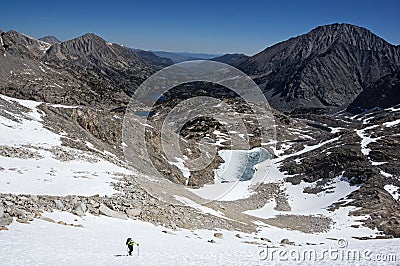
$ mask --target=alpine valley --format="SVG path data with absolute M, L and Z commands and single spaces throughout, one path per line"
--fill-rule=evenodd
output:
M 110 265 L 127 264 L 131 258 L 119 255 L 126 253 L 125 240 L 129 235 L 140 243 L 140 256 L 135 258 L 135 264 L 155 265 L 222 264 L 229 265 L 260 264 L 260 247 L 275 250 L 322 251 L 347 241 L 341 248 L 371 250 L 373 255 L 385 253 L 400 257 L 400 89 L 400 47 L 389 43 L 365 28 L 348 24 L 332 24 L 317 27 L 307 33 L 276 44 L 252 56 L 241 54 L 227 54 L 210 59 L 169 53 L 138 50 L 109 42 L 91 33 L 64 42 L 51 35 L 37 39 L 15 31 L 0 32 L 0 221 L 0 264 L 11 265 L 55 264 Z M 201 82 L 194 82 L 177 86 L 157 102 L 147 119 L 146 148 L 152 163 L 163 175 L 163 191 L 145 163 L 139 168 L 134 168 L 124 159 L 123 122 L 132 95 L 147 78 L 175 62 L 196 59 L 206 59 L 231 65 L 248 75 L 259 87 L 271 106 L 277 138 L 268 145 L 259 141 L 260 132 L 245 102 L 222 86 Z M 215 97 L 234 108 L 245 120 L 250 149 L 236 156 L 227 156 L 231 143 L 231 135 L 241 135 L 214 119 L 206 117 L 195 118 L 179 131 L 179 139 L 184 151 L 182 157 L 172 161 L 165 157 L 160 139 L 162 126 L 171 110 L 182 101 L 194 96 Z M 216 182 L 218 173 L 227 161 L 238 168 L 247 163 L 247 158 L 259 152 L 263 146 L 270 156 L 265 180 L 255 188 L 244 186 L 247 181 L 239 181 L 236 188 L 217 200 L 205 202 L 214 188 L 225 187 L 230 182 Z M 199 154 L 199 144 L 215 148 L 218 153 L 207 167 L 198 171 L 189 171 L 187 165 Z M 261 162 L 250 169 L 259 172 L 263 169 Z M 144 147 L 130 147 L 139 154 Z M 228 110 L 219 108 L 221 115 Z

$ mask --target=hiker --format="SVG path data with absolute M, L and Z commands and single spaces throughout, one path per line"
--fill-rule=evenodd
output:
M 127 244 L 129 251 L 128 253 L 131 257 L 132 255 L 133 249 L 133 245 L 135 245 L 139 247 L 139 243 L 136 242 L 130 238 L 128 238 L 126 242 L 126 246 Z

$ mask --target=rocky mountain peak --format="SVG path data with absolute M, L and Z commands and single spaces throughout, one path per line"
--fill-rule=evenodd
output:
M 73 58 L 77 58 L 81 56 L 88 55 L 96 55 L 100 56 L 105 57 L 112 54 L 111 48 L 107 44 L 105 40 L 98 36 L 91 33 L 89 33 L 82 36 L 75 38 L 71 40 L 53 45 L 51 49 L 49 49 L 48 53 L 49 57 L 54 55 L 60 58 L 66 57 Z
M 52 45 L 57 43 L 61 43 L 61 41 L 57 38 L 55 36 L 49 35 L 50 36 L 45 36 L 41 38 L 38 39 L 45 42 L 46 42 Z
M 13 30 L 9 30 L 11 31 L 1 33 L 2 41 L 3 42 L 2 46 L 9 54 L 14 55 L 18 57 L 29 58 L 41 58 L 50 46 L 48 43 L 39 40 L 27 35 L 18 32 Z
M 367 29 L 349 24 L 332 24 L 318 27 L 305 34 L 290 39 L 267 48 L 261 52 L 249 58 L 236 66 L 246 73 L 251 75 L 264 91 L 273 106 L 280 110 L 291 111 L 297 108 L 310 108 L 344 109 L 364 89 L 382 77 L 391 73 L 400 65 L 400 50 L 395 46 L 387 42 Z
M 314 29 L 307 34 L 302 36 L 307 38 L 308 36 L 313 37 L 310 39 L 316 42 L 321 42 L 328 46 L 332 45 L 336 42 L 344 43 L 355 47 L 359 49 L 368 50 L 380 50 L 386 48 L 386 46 L 392 46 L 387 42 L 367 29 L 362 27 L 350 24 L 342 23 L 336 23 L 328 25 L 319 26 Z

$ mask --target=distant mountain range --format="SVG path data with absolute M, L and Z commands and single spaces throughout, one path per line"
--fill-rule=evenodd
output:
M 140 50 L 142 49 L 132 49 L 133 52 L 140 58 L 145 62 L 158 68 L 162 68 L 167 66 L 175 64 L 175 63 L 172 59 L 165 57 L 158 56 L 154 53 L 150 51 Z
M 179 52 L 175 52 L 155 51 L 151 51 L 151 52 L 160 57 L 168 58 L 172 60 L 174 63 L 178 63 L 186 61 L 195 60 L 205 60 L 212 59 L 216 57 L 221 56 L 221 54 L 215 54 L 199 53 Z
M 201 59 L 209 59 L 229 64 L 238 68 L 251 76 L 264 92 L 273 107 L 281 111 L 291 112 L 319 110 L 334 111 L 348 108 L 353 112 L 374 106 L 374 102 L 362 100 L 372 93 L 377 100 L 376 91 L 380 89 L 381 84 L 386 84 L 386 90 L 391 90 L 388 97 L 376 101 L 377 105 L 385 106 L 400 103 L 397 87 L 389 85 L 396 82 L 400 65 L 400 47 L 391 44 L 364 28 L 348 24 L 333 24 L 318 27 L 305 34 L 287 40 L 267 48 L 256 55 L 232 54 L 219 55 L 213 54 L 154 51 L 148 51 L 127 48 L 117 44 L 112 44 L 93 34 L 88 34 L 62 43 L 55 36 L 47 36 L 38 40 L 23 34 L 13 31 L 1 33 L 3 44 L 1 48 L 10 56 L 0 63 L 12 70 L 14 76 L 6 84 L 25 84 L 24 86 L 36 87 L 35 83 L 14 75 L 24 68 L 18 58 L 23 58 L 57 66 L 67 72 L 86 86 L 102 88 L 103 93 L 110 93 L 106 88 L 115 91 L 117 87 L 126 92 L 131 92 L 151 73 L 166 66 L 183 61 Z M 34 62 L 32 69 L 37 68 L 38 62 Z M 353 102 L 358 97 L 357 101 Z

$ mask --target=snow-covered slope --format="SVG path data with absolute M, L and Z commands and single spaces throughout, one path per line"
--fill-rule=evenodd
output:
M 43 112 L 38 109 L 40 102 L 15 99 L 1 95 L 3 115 L 0 115 L 0 148 L 2 149 L 0 179 L 0 193 L 59 195 L 78 195 L 111 194 L 116 192 L 110 184 L 114 179 L 122 174 L 129 174 L 128 170 L 118 166 L 111 162 L 106 160 L 97 153 L 70 148 L 62 145 L 62 138 L 68 137 L 62 131 L 59 135 L 45 127 L 42 120 Z
M 130 220 L 121 220 L 104 217 L 87 216 L 82 218 L 65 213 L 57 212 L 43 214 L 48 218 L 54 219 L 55 223 L 42 220 L 36 220 L 30 225 L 18 223 L 13 223 L 8 231 L 0 232 L 0 245 L 2 249 L 0 260 L 8 265 L 156 265 L 269 265 L 273 262 L 285 265 L 317 263 L 327 265 L 337 265 L 337 263 L 348 263 L 358 265 L 375 264 L 380 256 L 386 256 L 387 260 L 395 256 L 400 247 L 400 242 L 396 240 L 384 240 L 364 241 L 348 238 L 339 241 L 340 245 L 348 244 L 340 248 L 337 241 L 343 237 L 343 231 L 335 231 L 329 234 L 312 235 L 270 227 L 256 234 L 248 234 L 232 231 L 185 230 L 171 231 L 165 228 L 143 222 Z M 125 242 L 129 236 L 139 243 L 139 256 L 127 257 Z M 368 255 L 355 260 L 338 257 L 342 251 L 364 253 Z M 305 251 L 312 251 L 317 253 L 319 259 L 298 259 L 296 254 L 300 255 Z M 278 242 L 285 238 L 296 241 L 296 245 L 285 245 Z M 59 221 L 82 226 L 80 227 L 58 224 Z M 330 249 L 334 252 L 330 258 L 327 252 L 322 260 L 323 253 Z M 215 232 L 222 233 L 223 240 L 214 236 Z M 293 253 L 284 255 L 277 254 L 284 251 Z M 273 244 L 265 240 L 271 238 Z M 207 242 L 214 239 L 215 243 Z M 265 252 L 269 253 L 267 259 Z

